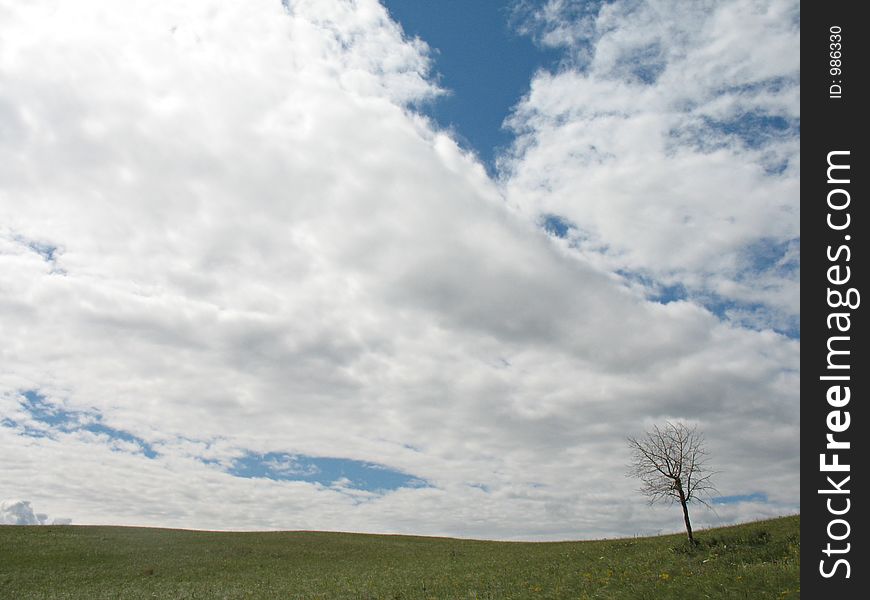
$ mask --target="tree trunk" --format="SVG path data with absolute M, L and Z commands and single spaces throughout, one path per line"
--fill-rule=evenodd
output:
M 695 542 L 691 526 L 686 498 L 680 481 L 677 479 L 676 484 L 679 498 L 683 512 L 685 525 L 689 542 L 693 545 Z

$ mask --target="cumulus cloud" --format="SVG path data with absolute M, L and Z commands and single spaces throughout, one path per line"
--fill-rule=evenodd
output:
M 229 529 L 302 528 L 520 538 L 597 537 L 679 527 L 669 511 L 650 511 L 623 474 L 628 457 L 623 437 L 663 418 L 689 418 L 706 431 L 724 495 L 763 493 L 783 511 L 795 509 L 798 492 L 798 341 L 715 314 L 692 297 L 662 304 L 627 282 L 627 270 L 688 287 L 694 293 L 757 301 L 779 314 L 793 315 L 790 279 L 767 267 L 752 278 L 739 261 L 748 244 L 771 239 L 775 250 L 794 236 L 795 155 L 787 138 L 744 149 L 737 138 L 712 151 L 665 142 L 662 123 L 688 137 L 705 114 L 721 120 L 764 94 L 772 110 L 797 111 L 793 88 L 717 95 L 667 92 L 692 80 L 667 61 L 654 87 L 622 73 L 617 39 L 606 63 L 539 76 L 512 119 L 521 135 L 499 182 L 413 108 L 442 92 L 428 79 L 429 50 L 423 41 L 408 39 L 375 0 L 203 2 L 199 3 L 82 1 L 71 6 L 48 1 L 0 3 L 0 322 L 5 338 L 0 351 L 0 455 L 5 457 L 3 488 L 78 521 Z M 351 459 L 384 466 L 429 483 L 382 494 L 311 482 L 235 477 L 230 468 L 238 458 L 274 454 Z M 713 12 L 699 37 L 659 52 L 666 59 L 700 51 L 731 66 L 735 86 L 766 79 L 762 67 L 729 47 L 730 23 L 740 3 Z M 589 241 L 572 245 L 547 235 L 538 224 L 544 212 L 565 216 Z M 99 426 L 61 427 L 51 415 L 90 415 Z M 784 172 L 765 167 L 768 155 L 788 160 Z M 43 413 L 34 414 L 33 394 L 38 392 Z M 702 103 L 680 113 L 681 101 Z
M 0 524 L 7 525 L 43 525 L 48 524 L 48 515 L 41 513 L 34 513 L 30 501 L 18 500 L 4 500 L 0 502 Z M 71 519 L 67 518 L 55 518 L 50 523 L 54 525 L 67 525 L 71 523 Z
M 620 273 L 655 297 L 669 287 L 740 324 L 794 333 L 799 313 L 799 4 L 788 0 L 719 2 L 711 9 L 706 3 L 669 1 L 588 3 L 551 0 L 538 9 L 528 10 L 523 23 L 540 43 L 565 49 L 567 61 L 560 71 L 539 73 L 508 123 L 519 134 L 513 153 L 501 159 L 509 201 L 531 217 L 554 214 L 576 225 L 567 237 L 584 256 Z

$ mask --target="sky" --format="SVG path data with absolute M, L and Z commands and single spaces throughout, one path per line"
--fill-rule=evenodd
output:
M 630 453 L 625 439 L 668 420 L 686 422 L 704 433 L 718 492 L 692 511 L 694 526 L 704 527 L 799 512 L 800 231 L 799 226 L 799 3 L 777 0 L 584 2 L 553 0 L 484 3 L 347 0 L 213 0 L 204 2 L 0 0 L 0 455 L 0 523 L 64 522 L 232 530 L 307 529 L 527 540 L 586 539 L 680 531 L 683 519 L 675 506 L 650 506 L 626 474 Z
M 443 91 L 436 101 L 423 103 L 417 109 L 435 120 L 440 128 L 450 131 L 452 137 L 464 150 L 473 152 L 491 175 L 496 176 L 495 157 L 508 149 L 514 137 L 510 129 L 504 126 L 504 119 L 529 90 L 531 78 L 538 69 L 556 67 L 562 54 L 558 50 L 537 44 L 515 26 L 521 18 L 521 6 L 507 2 L 468 2 L 464 0 L 443 0 L 436 2 L 413 0 L 387 0 L 384 4 L 392 18 L 400 24 L 406 36 L 421 38 L 429 46 L 433 80 Z

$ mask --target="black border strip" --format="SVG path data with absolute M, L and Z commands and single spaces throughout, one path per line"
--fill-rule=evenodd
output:
M 863 83 L 866 27 L 858 18 L 859 2 L 832 1 L 803 3 L 801 20 L 801 74 L 802 122 L 801 197 L 802 261 L 801 304 L 802 308 L 801 353 L 801 587 L 808 597 L 846 599 L 867 597 L 869 570 L 862 560 L 866 555 L 865 512 L 869 509 L 866 495 L 857 490 L 867 488 L 866 471 L 857 454 L 868 452 L 861 435 L 867 432 L 867 412 L 865 408 L 870 370 L 859 361 L 868 338 L 863 302 L 870 302 L 870 295 L 859 300 L 857 295 L 867 290 L 863 283 L 868 268 L 865 237 L 870 234 L 865 194 L 866 160 L 861 120 L 868 105 Z M 848 470 L 823 469 L 820 458 L 830 466 L 836 453 L 838 465 L 849 465 Z M 848 168 L 829 169 L 829 162 Z M 836 443 L 828 447 L 828 433 Z M 842 301 L 853 306 L 835 306 Z M 832 313 L 849 316 L 831 317 Z

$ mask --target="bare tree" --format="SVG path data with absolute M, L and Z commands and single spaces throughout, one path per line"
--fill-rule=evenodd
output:
M 650 504 L 661 501 L 672 503 L 678 501 L 682 509 L 689 542 L 694 543 L 688 508 L 688 502 L 697 501 L 708 506 L 706 501 L 699 496 L 715 490 L 710 480 L 714 473 L 707 468 L 707 456 L 703 436 L 696 428 L 680 423 L 667 422 L 663 427 L 655 426 L 640 439 L 629 437 L 628 441 L 632 456 L 629 475 L 640 479 L 643 484 L 640 491 L 650 498 Z

